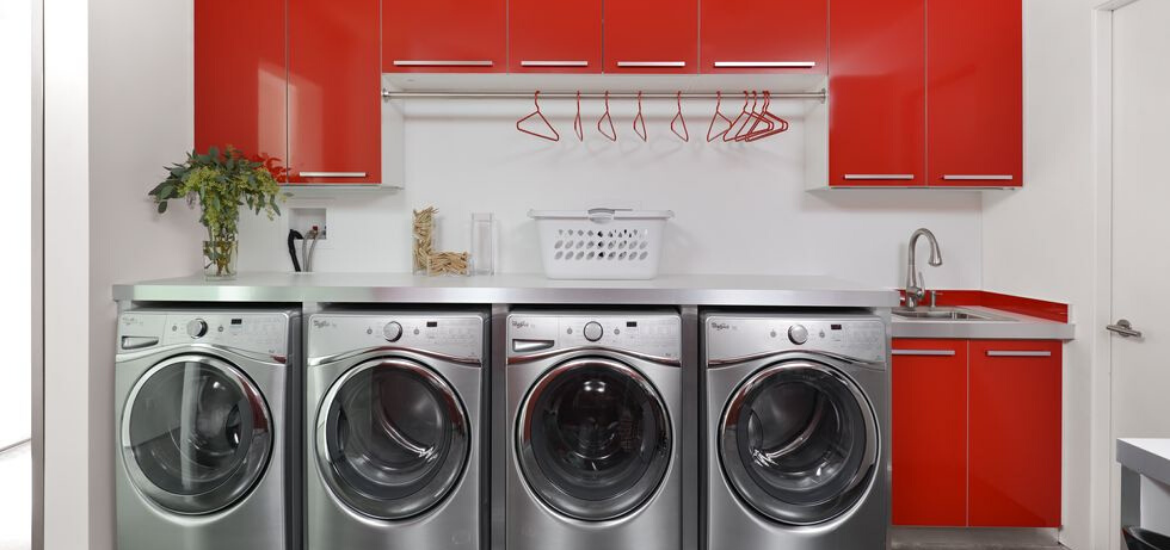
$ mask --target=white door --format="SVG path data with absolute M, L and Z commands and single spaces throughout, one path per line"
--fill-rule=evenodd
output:
M 1111 340 L 1113 424 L 1114 437 L 1170 438 L 1170 241 L 1170 60 L 1170 0 L 1139 0 L 1113 12 L 1113 218 L 1112 318 L 1115 324 L 1125 318 L 1142 337 L 1113 336 Z M 1159 525 L 1145 525 L 1163 532 L 1170 531 L 1170 517 Z

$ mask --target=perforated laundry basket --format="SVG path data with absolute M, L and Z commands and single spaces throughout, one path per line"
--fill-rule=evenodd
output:
M 554 279 L 652 279 L 658 274 L 665 224 L 674 214 L 670 211 L 639 211 L 596 208 L 586 211 L 530 211 L 528 215 L 537 221 L 543 265 L 547 277 Z

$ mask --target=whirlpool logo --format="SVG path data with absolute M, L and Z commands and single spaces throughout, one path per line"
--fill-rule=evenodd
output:
M 335 323 L 329 320 L 319 319 L 314 319 L 313 324 L 316 329 L 324 329 L 337 327 Z
M 517 320 L 513 319 L 511 322 L 511 327 L 518 329 L 527 328 L 531 326 L 528 320 Z
M 710 327 L 714 330 L 719 331 L 732 330 L 733 327 L 727 323 L 723 323 L 713 322 Z

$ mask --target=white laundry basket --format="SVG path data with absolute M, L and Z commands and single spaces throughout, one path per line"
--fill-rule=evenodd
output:
M 535 220 L 540 234 L 541 253 L 546 276 L 552 279 L 652 279 L 658 274 L 665 224 L 674 214 L 670 211 L 639 211 L 596 208 L 586 211 L 530 211 L 529 216 Z

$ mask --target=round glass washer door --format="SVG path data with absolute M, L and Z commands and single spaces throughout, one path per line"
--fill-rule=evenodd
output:
M 133 387 L 123 413 L 121 432 L 122 455 L 131 481 L 140 492 L 156 504 L 172 512 L 189 515 L 206 514 L 222 510 L 243 499 L 260 479 L 271 455 L 273 440 L 271 416 L 261 392 L 241 370 L 221 359 L 200 355 L 185 355 L 168 359 L 151 368 Z
M 759 513 L 777 522 L 800 526 L 820 524 L 844 514 L 859 502 L 875 476 L 879 444 L 875 417 L 867 398 L 854 382 L 834 367 L 811 361 L 787 361 L 761 369 L 738 388 L 729 401 L 722 419 L 719 442 L 719 455 L 727 478 L 740 498 Z
M 588 357 L 571 360 L 552 369 L 536 383 L 523 404 L 519 420 L 517 442 L 522 472 L 530 487 L 543 502 L 559 513 L 581 520 L 600 521 L 618 518 L 636 509 L 649 499 L 662 483 L 671 461 L 672 435 L 670 421 L 664 402 L 651 383 L 636 370 L 620 362 L 606 358 Z
M 459 396 L 440 375 L 422 364 L 406 358 L 379 358 L 353 367 L 330 389 L 320 410 L 317 427 L 317 456 L 324 480 L 337 497 L 352 509 L 376 519 L 401 520 L 424 513 L 442 501 L 457 484 L 468 460 L 471 443 L 467 416 Z

